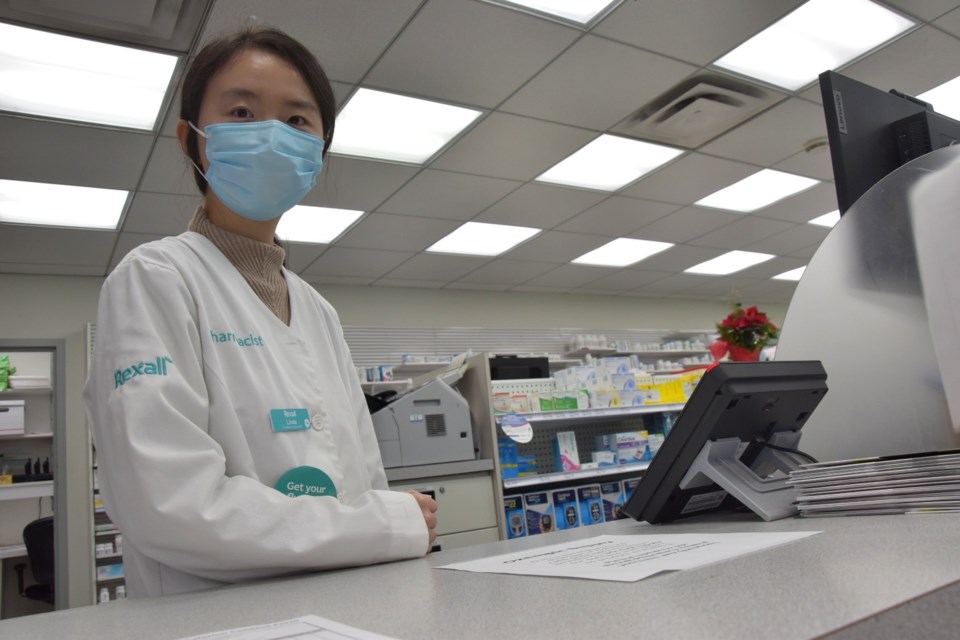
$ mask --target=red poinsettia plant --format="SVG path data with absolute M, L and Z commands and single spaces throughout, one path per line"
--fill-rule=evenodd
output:
M 779 334 L 779 330 L 769 319 L 767 315 L 754 306 L 744 309 L 740 302 L 733 305 L 733 311 L 716 326 L 720 339 L 713 343 L 710 347 L 711 352 L 718 361 L 729 352 L 731 359 L 740 360 L 758 360 L 760 350 L 772 339 L 776 338 Z

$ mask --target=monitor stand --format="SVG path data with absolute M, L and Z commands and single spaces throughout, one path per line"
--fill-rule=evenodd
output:
M 690 489 L 715 483 L 766 521 L 770 521 L 797 515 L 796 494 L 794 488 L 786 484 L 790 471 L 798 469 L 799 465 L 789 453 L 767 448 L 760 452 L 751 469 L 738 459 L 743 443 L 738 437 L 707 441 L 679 485 L 681 489 Z M 800 431 L 775 433 L 769 441 L 772 445 L 796 449 L 799 442 Z M 760 477 L 754 470 L 770 464 L 782 473 L 774 477 Z

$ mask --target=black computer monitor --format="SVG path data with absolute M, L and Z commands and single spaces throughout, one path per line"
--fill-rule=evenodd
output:
M 692 488 L 681 488 L 682 482 L 706 444 L 711 441 L 737 439 L 739 459 L 746 467 L 754 466 L 765 447 L 763 443 L 784 432 L 799 432 L 826 392 L 826 374 L 820 361 L 774 361 L 770 362 L 722 362 L 709 369 L 698 384 L 632 495 L 622 509 L 623 513 L 634 519 L 657 523 L 739 505 L 719 485 L 709 481 Z
M 910 160 L 960 140 L 960 122 L 934 112 L 932 105 L 895 91 L 886 92 L 828 70 L 819 76 L 839 208 L 841 215 L 864 193 L 885 176 Z

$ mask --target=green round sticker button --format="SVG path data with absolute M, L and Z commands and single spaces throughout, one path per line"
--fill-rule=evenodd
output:
M 288 496 L 293 497 L 303 495 L 337 498 L 337 491 L 334 483 L 328 475 L 318 468 L 307 466 L 301 466 L 289 470 L 282 475 L 275 485 L 275 489 Z

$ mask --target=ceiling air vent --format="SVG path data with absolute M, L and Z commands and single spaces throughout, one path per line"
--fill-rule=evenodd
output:
M 689 78 L 641 108 L 615 127 L 612 132 L 651 141 L 689 148 L 695 148 L 733 128 L 777 102 L 785 98 L 783 94 L 738 80 L 715 74 L 699 74 Z

